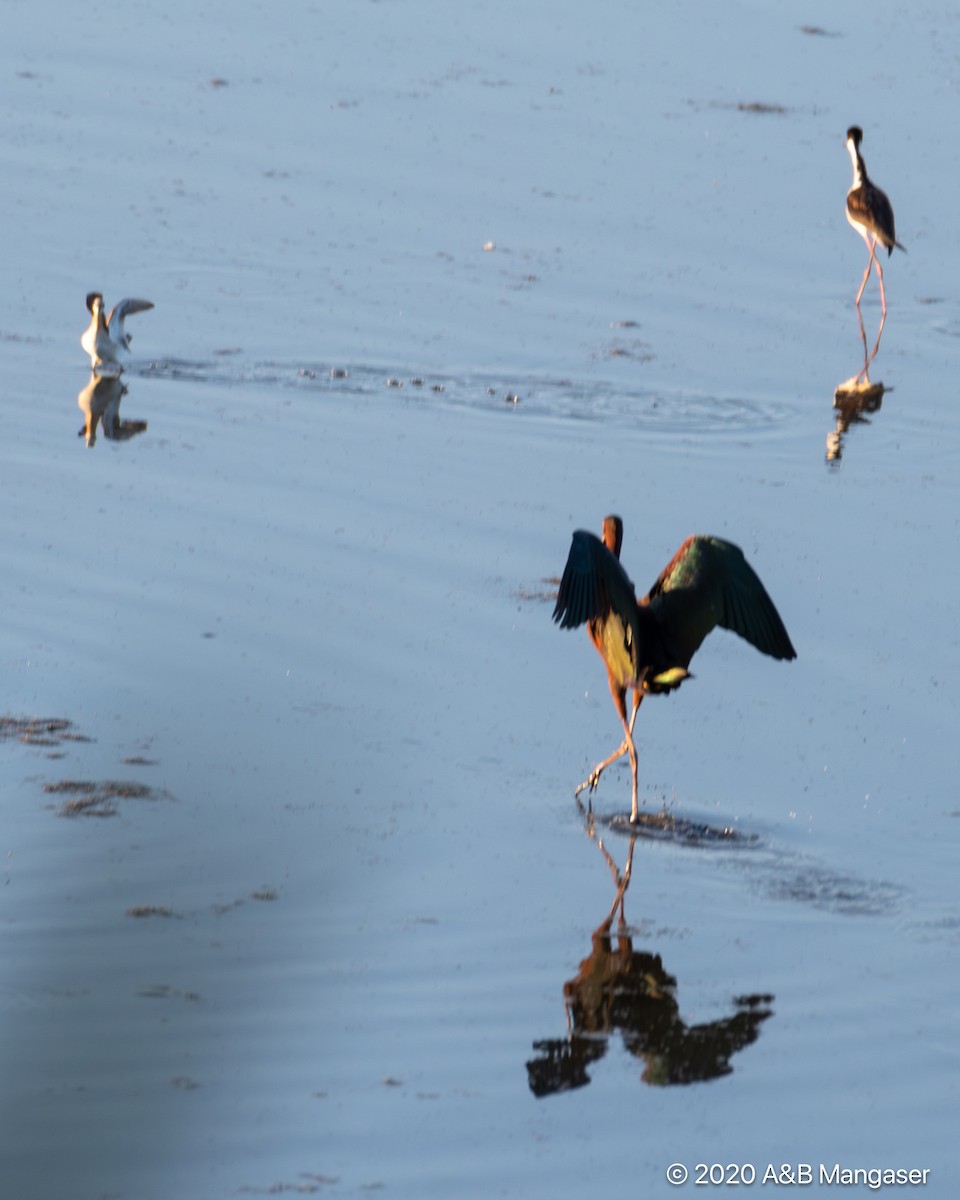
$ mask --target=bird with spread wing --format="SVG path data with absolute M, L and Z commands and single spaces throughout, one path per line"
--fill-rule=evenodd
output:
M 92 292 L 86 296 L 86 306 L 91 315 L 91 321 L 81 338 L 81 346 L 90 357 L 92 371 L 98 374 L 119 374 L 121 367 L 121 356 L 129 350 L 132 338 L 125 328 L 126 317 L 154 308 L 153 302 L 134 298 L 123 299 L 106 315 L 102 293 Z M 103 365 L 107 363 L 107 370 L 103 371 Z
M 790 660 L 797 656 L 780 617 L 764 587 L 738 547 L 718 538 L 698 535 L 687 538 L 647 594 L 638 601 L 633 585 L 619 560 L 623 531 L 621 518 L 610 515 L 603 520 L 603 540 L 584 530 L 574 532 L 552 619 L 568 630 L 587 623 L 590 639 L 606 664 L 611 692 L 624 732 L 623 744 L 595 768 L 576 791 L 595 790 L 604 769 L 627 752 L 632 774 L 632 824 L 638 821 L 637 759 L 633 733 L 637 712 L 645 694 L 669 693 L 689 677 L 689 662 L 709 632 L 718 625 L 740 635 L 765 654 L 778 659 Z M 633 711 L 627 719 L 626 692 L 633 689 Z

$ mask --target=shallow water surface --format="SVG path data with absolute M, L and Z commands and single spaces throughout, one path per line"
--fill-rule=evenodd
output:
M 8 116 L 7 289 L 0 302 L 6 440 L 0 764 L 3 846 L 0 898 L 0 1192 L 19 1197 L 205 1197 L 300 1194 L 428 1196 L 669 1195 L 668 1165 L 727 1164 L 774 1167 L 825 1166 L 928 1168 L 925 1197 L 954 1195 L 957 1080 L 956 558 L 960 536 L 960 417 L 952 384 L 957 317 L 954 228 L 927 215 L 931 171 L 954 172 L 924 114 L 956 104 L 944 8 L 916 14 L 688 4 L 653 15 L 563 6 L 541 15 L 490 2 L 449 17 L 422 3 L 293 6 L 284 22 L 256 3 L 236 5 L 233 23 L 178 0 L 162 9 L 13 5 L 0 85 Z M 620 737 L 602 666 L 583 632 L 561 633 L 549 618 L 572 531 L 622 514 L 626 571 L 646 589 L 689 532 L 711 532 L 740 544 L 783 615 L 799 658 L 774 663 L 728 633 L 713 633 L 677 694 L 645 703 L 636 727 L 647 828 L 631 835 L 627 766 L 605 773 L 587 819 L 572 791 Z M 855 120 L 909 250 L 886 269 L 891 312 L 872 374 L 887 390 L 861 409 L 834 407 L 833 392 L 863 361 L 852 302 L 866 253 L 843 219 L 845 127 Z M 92 379 L 78 344 L 90 288 L 156 301 L 129 323 L 135 353 L 118 386 Z

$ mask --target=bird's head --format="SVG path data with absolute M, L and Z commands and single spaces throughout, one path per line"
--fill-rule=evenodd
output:
M 852 143 L 854 149 L 859 150 L 860 144 L 863 138 L 863 132 L 861 128 L 857 126 L 853 126 L 847 129 L 846 142 L 848 146 Z
M 92 292 L 87 294 L 85 302 L 89 312 L 94 316 L 102 308 L 103 300 L 102 294 L 97 292 Z
M 623 528 L 623 522 L 619 516 L 612 514 L 605 517 L 603 521 L 603 543 L 614 556 L 619 559 L 622 544 Z

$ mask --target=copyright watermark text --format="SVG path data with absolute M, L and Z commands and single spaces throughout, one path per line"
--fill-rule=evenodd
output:
M 695 1186 L 738 1186 L 769 1185 L 783 1187 L 804 1187 L 814 1184 L 843 1187 L 864 1186 L 875 1191 L 888 1187 L 925 1186 L 931 1173 L 929 1168 L 861 1167 L 848 1167 L 839 1163 L 826 1164 L 788 1163 L 755 1165 L 748 1163 L 697 1163 L 690 1167 L 683 1163 L 675 1162 L 666 1168 L 666 1179 L 671 1185 L 680 1186 L 689 1182 Z

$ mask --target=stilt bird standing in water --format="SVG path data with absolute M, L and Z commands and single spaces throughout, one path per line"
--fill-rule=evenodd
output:
M 869 179 L 860 151 L 863 131 L 854 125 L 847 130 L 846 142 L 853 168 L 853 184 L 847 195 L 846 214 L 848 222 L 863 237 L 869 251 L 868 264 L 855 302 L 858 309 L 872 266 L 876 265 L 881 297 L 882 319 L 887 315 L 882 267 L 876 251 L 878 244 L 887 250 L 889 257 L 895 246 L 905 251 L 905 247 L 896 239 L 894 214 L 888 196 Z
M 624 525 L 618 516 L 607 516 L 603 523 L 603 540 L 584 530 L 575 531 L 552 618 L 564 628 L 575 628 L 587 622 L 589 636 L 607 666 L 610 689 L 625 735 L 621 746 L 597 766 L 576 792 L 595 789 L 604 769 L 627 752 L 632 772 L 632 823 L 638 820 L 637 756 L 632 733 L 637 713 L 644 695 L 670 692 L 689 677 L 689 662 L 709 632 L 718 625 L 737 633 L 764 653 L 780 660 L 797 657 L 780 617 L 763 586 L 737 546 L 711 536 L 689 536 L 647 594 L 638 601 L 633 586 L 619 560 Z M 626 710 L 626 690 L 633 689 L 633 711 L 628 721 Z

